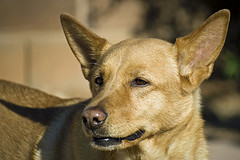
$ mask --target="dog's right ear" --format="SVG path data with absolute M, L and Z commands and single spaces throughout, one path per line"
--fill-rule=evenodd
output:
M 90 71 L 95 64 L 96 66 L 96 64 L 101 57 L 104 51 L 111 46 L 107 41 L 107 40 L 100 37 L 89 30 L 83 25 L 74 18 L 71 16 L 67 14 L 63 14 L 60 16 L 62 27 L 63 29 L 67 40 L 70 47 L 76 58 L 77 58 L 81 65 L 83 73 L 86 79 L 89 79 L 89 75 Z

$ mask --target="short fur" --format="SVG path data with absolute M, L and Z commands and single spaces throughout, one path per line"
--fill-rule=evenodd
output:
M 186 37 L 178 38 L 174 45 L 162 40 L 149 38 L 125 40 L 117 44 L 112 45 L 106 40 L 93 33 L 72 17 L 66 14 L 61 15 L 62 26 L 68 42 L 74 54 L 80 63 L 85 77 L 89 81 L 92 94 L 92 98 L 85 101 L 77 98 L 71 99 L 63 99 L 17 84 L 2 80 L 0 82 L 0 159 L 8 160 L 17 159 L 52 160 L 87 160 L 100 159 L 131 160 L 162 160 L 196 159 L 203 160 L 208 158 L 208 154 L 201 115 L 200 97 L 198 88 L 202 81 L 206 79 L 212 74 L 213 64 L 223 47 L 227 31 L 230 15 L 229 10 L 221 10 L 209 18 L 197 29 Z

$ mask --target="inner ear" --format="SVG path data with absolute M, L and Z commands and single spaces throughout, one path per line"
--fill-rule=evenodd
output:
M 178 55 L 179 71 L 181 78 L 184 79 L 183 85 L 183 89 L 187 92 L 191 92 L 197 88 L 203 80 L 208 78 L 212 72 L 214 62 L 218 56 L 224 44 L 227 32 L 230 16 L 230 12 L 227 10 L 221 10 L 213 15 L 209 18 L 197 29 L 186 37 L 178 38 L 175 44 L 178 51 Z

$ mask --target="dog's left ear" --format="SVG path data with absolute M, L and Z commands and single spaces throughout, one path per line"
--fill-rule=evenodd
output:
M 230 14 L 229 10 L 224 9 L 217 12 L 210 17 L 197 29 L 186 37 L 178 38 L 176 41 L 175 46 L 178 52 L 178 57 L 179 71 L 182 82 L 182 88 L 185 92 L 190 93 L 199 87 L 200 83 L 205 79 L 206 79 L 211 75 L 213 68 L 214 62 L 218 56 L 224 44 L 228 28 L 230 18 Z
M 76 58 L 77 58 L 81 65 L 83 73 L 86 79 L 89 79 L 89 75 L 90 71 L 94 65 L 98 62 L 102 55 L 104 50 L 106 50 L 111 46 L 107 41 L 107 40 L 100 37 L 94 33 L 92 32 L 74 18 L 71 16 L 67 14 L 62 14 L 60 17 L 62 26 L 69 45 Z

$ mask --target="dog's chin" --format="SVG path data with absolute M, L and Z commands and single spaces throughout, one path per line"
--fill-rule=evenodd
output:
M 124 137 L 97 137 L 97 136 L 92 138 L 92 143 L 91 143 L 93 147 L 102 150 L 107 150 L 122 149 L 130 146 L 134 144 L 143 137 L 144 133 L 144 130 L 139 130 L 134 133 L 128 136 Z

